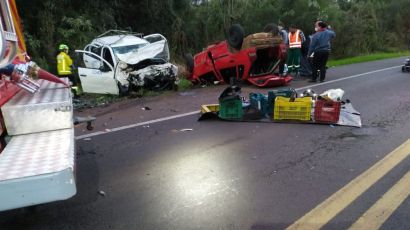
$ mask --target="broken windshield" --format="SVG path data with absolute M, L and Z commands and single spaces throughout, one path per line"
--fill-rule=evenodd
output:
M 137 52 L 140 48 L 145 46 L 150 43 L 146 42 L 148 43 L 136 44 L 124 46 L 114 47 L 112 48 L 114 53 L 117 54 L 125 54 L 133 52 Z

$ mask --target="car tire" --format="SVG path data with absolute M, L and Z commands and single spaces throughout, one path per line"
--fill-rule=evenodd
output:
M 402 72 L 406 72 L 406 67 L 404 66 L 402 66 Z
M 228 32 L 227 41 L 230 47 L 235 48 L 233 49 L 239 50 L 241 49 L 244 38 L 245 33 L 243 28 L 239 24 L 235 24 L 230 27 Z
M 270 23 L 265 26 L 263 31 L 266 33 L 270 33 L 275 34 L 273 35 L 279 34 L 279 30 L 277 25 L 274 23 Z
M 121 82 L 117 82 L 117 84 L 119 91 L 119 96 L 127 96 L 129 93 L 129 87 L 125 86 L 123 86 L 119 83 Z
M 185 59 L 186 70 L 190 73 L 193 73 L 194 67 L 194 59 L 192 55 L 193 54 L 188 53 L 187 55 L 186 53 L 184 57 Z

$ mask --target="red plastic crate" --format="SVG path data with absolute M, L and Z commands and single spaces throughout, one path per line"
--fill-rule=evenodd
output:
M 325 123 L 337 123 L 339 119 L 340 114 L 341 104 L 340 102 L 324 101 L 316 101 L 315 104 L 314 119 L 316 122 Z

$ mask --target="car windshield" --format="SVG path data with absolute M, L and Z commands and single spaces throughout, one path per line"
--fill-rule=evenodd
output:
M 113 52 L 116 54 L 125 54 L 133 52 L 137 52 L 140 48 L 145 46 L 150 43 L 141 43 L 143 44 L 138 44 L 123 46 L 113 47 Z

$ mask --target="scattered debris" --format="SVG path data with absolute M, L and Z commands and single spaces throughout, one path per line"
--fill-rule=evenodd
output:
M 149 107 L 143 107 L 142 110 L 153 110 Z
M 201 115 L 198 120 L 203 120 L 217 117 L 222 120 L 239 121 L 281 122 L 315 123 L 328 124 L 331 128 L 335 128 L 335 125 L 344 126 L 361 127 L 360 113 L 354 109 L 349 100 L 343 101 L 342 98 L 345 92 L 341 89 L 337 89 L 329 90 L 319 96 L 311 90 L 306 90 L 299 98 L 294 88 L 286 88 L 278 90 L 270 90 L 267 95 L 260 93 L 249 93 L 249 100 L 244 99 L 241 95 L 241 88 L 232 84 L 224 90 L 218 99 L 220 104 L 206 105 L 201 105 Z M 254 129 L 250 132 L 255 133 L 258 131 Z
M 185 128 L 187 129 L 182 129 L 178 130 L 181 132 L 192 131 L 194 130 L 190 128 Z
M 100 195 L 104 197 L 106 196 L 106 193 L 104 191 L 101 190 L 97 193 Z
M 174 129 L 170 131 L 177 133 L 175 132 L 182 132 L 193 131 L 193 129 L 189 128 L 184 128 L 186 129 L 179 129 L 181 130 Z
M 186 92 L 180 92 L 179 95 L 182 96 L 191 96 L 195 95 L 195 92 L 191 92 L 190 91 Z
M 150 126 L 148 125 L 144 125 L 143 128 L 150 128 Z

